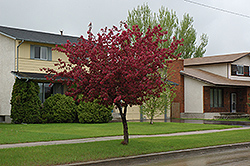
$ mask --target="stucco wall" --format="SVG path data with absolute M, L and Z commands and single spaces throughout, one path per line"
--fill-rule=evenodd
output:
M 203 86 L 207 85 L 205 84 L 204 83 L 186 76 L 184 78 L 184 93 L 185 109 L 185 113 L 203 113 Z
M 243 65 L 250 66 L 250 56 L 246 56 L 238 60 L 231 64 L 239 65 Z
M 0 116 L 7 115 L 7 116 L 10 115 L 11 106 L 10 103 L 11 96 L 13 84 L 14 84 L 14 77 L 11 73 L 14 69 L 15 44 L 15 40 L 11 39 L 0 34 L 0 80 Z
M 222 63 L 224 64 L 218 64 L 206 65 L 196 66 L 192 66 L 192 68 L 202 69 L 202 70 L 216 74 L 221 76 L 226 77 L 228 76 L 227 63 Z

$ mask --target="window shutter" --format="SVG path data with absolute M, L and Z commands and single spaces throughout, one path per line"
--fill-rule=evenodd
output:
M 235 65 L 231 64 L 231 75 L 236 75 L 237 71 L 237 65 Z
M 52 61 L 52 51 L 51 47 L 48 47 L 48 61 Z
M 34 46 L 32 45 L 30 45 L 30 58 L 33 59 L 35 58 L 35 53 Z

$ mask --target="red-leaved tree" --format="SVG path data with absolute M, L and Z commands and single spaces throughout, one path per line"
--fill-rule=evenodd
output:
M 162 36 L 166 35 L 167 32 L 162 32 L 161 25 L 157 26 L 152 29 L 148 28 L 147 32 L 144 35 L 136 25 L 131 30 L 124 24 L 123 28 L 114 27 L 109 29 L 107 28 L 100 30 L 102 31 L 95 36 L 91 31 L 91 27 L 88 33 L 88 39 L 84 39 L 82 35 L 77 43 L 68 42 L 61 46 L 57 46 L 56 50 L 65 54 L 68 58 L 68 62 L 58 59 L 59 62 L 54 65 L 58 67 L 56 70 L 47 68 L 42 68 L 50 75 L 54 75 L 51 77 L 46 77 L 52 81 L 59 77 L 63 77 L 64 79 L 60 81 L 68 85 L 68 90 L 67 95 L 73 96 L 77 100 L 80 94 L 82 96 L 79 100 L 92 101 L 96 99 L 102 104 L 106 105 L 110 105 L 114 104 L 119 110 L 123 125 L 124 137 L 123 144 L 128 144 L 128 129 L 126 117 L 128 106 L 136 105 L 140 105 L 152 95 L 158 96 L 164 89 L 165 82 L 161 78 L 161 74 L 159 70 L 172 60 L 178 58 L 179 55 L 173 55 L 181 41 L 174 39 L 170 47 L 166 49 L 159 46 L 167 40 L 162 40 Z

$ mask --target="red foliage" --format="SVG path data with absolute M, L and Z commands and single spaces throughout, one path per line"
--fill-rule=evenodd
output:
M 67 94 L 76 98 L 77 95 L 82 94 L 85 101 L 92 101 L 97 98 L 102 104 L 109 105 L 122 101 L 123 105 L 140 105 L 143 101 L 147 99 L 148 94 L 154 95 L 158 96 L 162 90 L 163 80 L 162 80 L 158 69 L 163 68 L 164 64 L 171 62 L 171 59 L 177 59 L 180 55 L 173 55 L 181 41 L 174 39 L 174 40 L 169 48 L 160 48 L 159 45 L 167 41 L 160 38 L 168 32 L 161 32 L 162 29 L 160 25 L 148 30 L 144 35 L 136 25 L 131 29 L 127 29 L 126 24 L 123 29 L 119 29 L 115 26 L 110 29 L 102 29 L 100 33 L 95 36 L 88 30 L 88 40 L 84 39 L 82 35 L 77 43 L 68 42 L 60 47 L 56 46 L 56 50 L 66 54 L 70 63 L 64 62 L 61 58 L 57 64 L 58 70 L 43 68 L 48 74 L 56 74 L 52 77 L 46 78 L 52 81 L 59 76 L 68 79 L 60 81 L 68 84 L 69 90 Z

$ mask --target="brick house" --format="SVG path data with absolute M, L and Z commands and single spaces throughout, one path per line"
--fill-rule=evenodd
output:
M 184 108 L 181 112 L 181 118 L 212 118 L 222 112 L 239 112 L 243 113 L 248 114 L 250 113 L 250 107 L 245 103 L 250 103 L 250 58 L 250 53 L 239 53 L 233 54 L 188 59 L 184 59 L 184 70 L 180 71 L 180 73 L 184 80 L 184 91 L 182 92 L 181 90 L 177 93 L 185 93 L 184 94 Z

